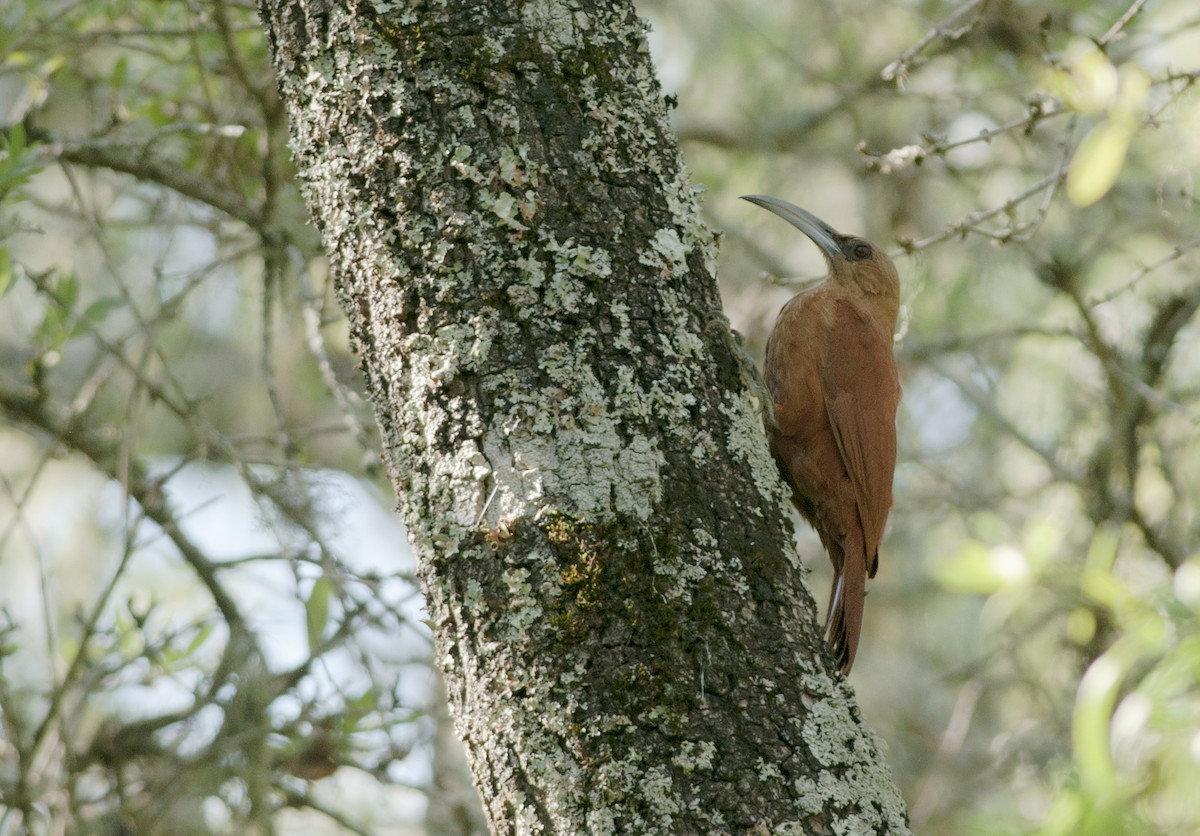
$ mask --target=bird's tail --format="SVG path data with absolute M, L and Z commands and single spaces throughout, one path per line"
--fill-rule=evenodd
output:
M 864 611 L 865 597 L 866 568 L 862 561 L 850 557 L 843 562 L 842 571 L 835 573 L 826 623 L 826 641 L 843 674 L 848 674 L 853 664 L 859 640 Z

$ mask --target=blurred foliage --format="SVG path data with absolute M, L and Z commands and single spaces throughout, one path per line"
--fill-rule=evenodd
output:
M 21 1 L 0 6 L 0 467 L 0 833 L 411 832 L 456 778 L 446 776 L 428 751 L 445 730 L 408 549 L 378 467 L 378 443 L 354 379 L 345 326 L 295 184 L 262 29 L 249 2 Z
M 868 719 L 886 741 L 918 834 L 1194 833 L 1200 821 L 1200 563 L 1197 510 L 1200 493 L 1200 227 L 1193 180 L 1200 167 L 1200 13 L 1192 0 L 1114 2 L 725 0 L 704 4 L 644 0 L 652 47 L 678 132 L 713 226 L 723 230 L 722 279 L 727 311 L 752 348 L 760 348 L 779 305 L 822 265 L 803 237 L 736 198 L 741 193 L 772 192 L 892 248 L 903 276 L 905 305 L 897 347 L 905 387 L 895 505 L 853 681 Z M 425 659 L 396 651 L 396 635 L 421 632 L 401 603 L 414 593 L 404 571 L 355 562 L 320 474 L 376 475 L 375 442 L 353 380 L 345 330 L 287 164 L 286 135 L 254 9 L 246 1 L 20 0 L 0 6 L 0 335 L 0 575 L 5 617 L 0 623 L 0 834 L 54 820 L 175 832 L 313 828 L 313 810 L 330 826 L 370 833 L 385 815 L 360 794 L 405 783 L 409 753 L 431 734 L 420 702 L 400 686 Z M 199 472 L 232 474 L 274 539 L 221 556 L 206 552 L 179 484 Z M 284 664 L 271 651 L 271 610 L 245 591 L 256 581 L 282 590 L 298 654 Z M 174 696 L 161 712 L 128 710 L 129 689 Z M 818 543 L 799 525 L 803 551 L 817 576 L 826 571 Z M 426 793 L 456 795 L 435 763 Z M 358 792 L 322 790 L 350 773 L 364 778 Z M 107 508 L 70 497 L 116 488 Z

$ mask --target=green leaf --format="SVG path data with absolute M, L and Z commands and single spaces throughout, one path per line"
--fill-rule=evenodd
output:
M 102 297 L 91 304 L 84 311 L 83 317 L 92 322 L 98 323 L 104 320 L 110 312 L 125 305 L 125 301 L 118 297 Z
M 208 639 L 214 631 L 214 625 L 211 623 L 206 623 L 198 630 L 184 651 L 184 656 L 189 658 L 193 656 Z
M 1118 640 L 1109 650 L 1094 661 L 1084 674 L 1078 687 L 1072 725 L 1072 739 L 1075 764 L 1085 796 L 1094 799 L 1113 799 L 1118 789 L 1117 770 L 1112 758 L 1110 742 L 1111 723 L 1117 698 L 1129 666 L 1130 644 L 1124 640 Z
M 78 278 L 73 274 L 67 274 L 59 277 L 56 283 L 54 289 L 56 300 L 63 308 L 68 309 L 72 307 L 78 298 L 79 284 Z
M 307 635 L 310 653 L 316 653 L 328 622 L 329 608 L 329 603 L 332 585 L 328 578 L 322 576 L 315 581 L 305 604 Z
M 1119 86 L 1119 72 L 1109 58 L 1091 42 L 1078 37 L 1068 46 L 1062 58 L 1063 68 L 1051 74 L 1047 81 L 1049 88 L 1053 94 L 1059 96 L 1070 110 L 1085 115 L 1093 115 L 1108 111 L 1117 95 Z
M 1116 559 L 1120 543 L 1120 528 L 1112 523 L 1100 525 L 1094 534 L 1087 553 L 1086 566 L 1091 569 L 1110 573 Z
M 1097 624 L 1095 614 L 1090 610 L 1083 607 L 1077 607 L 1068 616 L 1066 628 L 1067 638 L 1078 646 L 1084 646 L 1094 638 Z
M 59 350 L 69 337 L 67 326 L 67 309 L 55 305 L 46 308 L 44 315 L 36 330 L 36 336 L 41 347 L 46 350 Z
M 967 541 L 956 551 L 933 561 L 929 570 L 931 575 L 945 588 L 951 591 L 966 594 L 991 594 L 1009 586 L 1026 582 L 1031 574 L 1028 563 L 1023 553 L 1013 548 L 1005 547 L 990 548 L 979 541 Z
M 89 305 L 77 321 L 69 334 L 68 339 L 73 338 L 87 332 L 100 323 L 114 310 L 125 306 L 125 301 L 117 297 L 102 297 Z
M 7 248 L 0 247 L 0 298 L 6 296 L 16 284 L 16 275 L 12 268 L 11 262 Z
M 346 702 L 346 708 L 348 713 L 358 715 L 363 715 L 376 710 L 379 704 L 378 694 L 374 688 L 368 688 L 361 694 L 356 697 L 348 698 Z
M 1095 127 L 1082 142 L 1076 151 L 1069 169 L 1067 179 L 1067 196 L 1076 206 L 1085 207 L 1094 204 L 1106 195 L 1115 183 L 1124 165 L 1128 148 L 1134 133 L 1123 121 L 1106 120 Z
M 18 123 L 10 128 L 7 134 L 0 135 L 0 170 L 0 198 L 6 192 L 16 189 L 28 182 L 41 168 L 37 157 L 26 143 L 26 134 L 22 125 Z
M 1100 605 L 1114 610 L 1130 598 L 1130 594 L 1124 582 L 1116 577 L 1109 571 L 1092 567 L 1085 567 L 1080 576 L 1079 587 L 1082 594 L 1092 601 Z
M 1078 792 L 1067 787 L 1059 793 L 1045 818 L 1040 831 L 1040 836 L 1066 836 L 1078 833 L 1079 825 L 1087 811 L 1084 801 Z
M 6 149 L 14 160 L 22 156 L 26 146 L 26 135 L 23 123 L 17 123 L 11 127 L 5 142 Z
M 128 82 L 129 62 L 127 56 L 122 55 L 115 62 L 109 81 L 110 86 L 115 90 L 122 90 Z

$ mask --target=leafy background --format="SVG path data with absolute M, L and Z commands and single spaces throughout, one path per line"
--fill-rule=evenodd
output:
M 1195 833 L 1200 823 L 1200 557 L 1196 552 L 1200 481 L 1200 227 L 1193 182 L 1200 167 L 1200 12 L 1190 0 L 1143 2 L 645 2 L 652 48 L 676 129 L 711 225 L 722 231 L 721 278 L 727 314 L 757 354 L 781 303 L 822 269 L 816 249 L 783 223 L 735 198 L 768 191 L 889 247 L 902 273 L 904 307 L 897 347 L 904 387 L 895 504 L 852 683 L 910 804 L 914 833 Z M 441 704 L 403 532 L 395 521 L 344 326 L 287 160 L 287 136 L 253 6 L 242 1 L 16 0 L 0 12 L 0 599 L 0 832 L 477 832 L 481 826 Z M 798 541 L 820 596 L 829 581 L 818 542 L 798 521 Z

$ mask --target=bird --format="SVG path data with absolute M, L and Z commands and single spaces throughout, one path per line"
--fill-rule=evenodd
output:
M 775 214 L 802 231 L 823 252 L 828 270 L 825 279 L 797 294 L 782 306 L 766 345 L 762 376 L 773 410 L 764 410 L 764 422 L 771 451 L 801 516 L 815 529 L 832 563 L 834 574 L 826 622 L 826 642 L 843 676 L 849 673 L 856 657 L 863 617 L 867 578 L 877 575 L 880 544 L 893 499 L 892 490 L 897 451 L 896 418 L 901 392 L 892 341 L 899 309 L 900 283 L 896 265 L 882 249 L 863 237 L 840 233 L 812 213 L 779 198 L 749 194 L 742 198 Z

